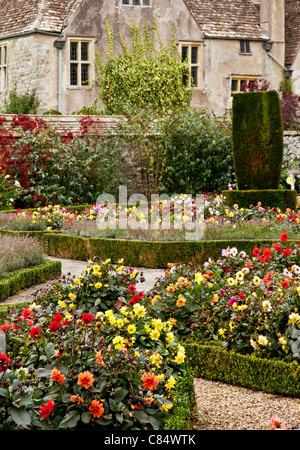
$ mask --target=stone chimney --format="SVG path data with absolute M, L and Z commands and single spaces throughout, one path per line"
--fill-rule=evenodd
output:
M 285 0 L 260 0 L 260 25 L 263 30 L 267 32 L 269 36 L 271 41 L 275 43 L 284 43 L 285 35 Z

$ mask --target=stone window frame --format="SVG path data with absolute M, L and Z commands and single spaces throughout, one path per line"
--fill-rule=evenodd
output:
M 240 55 L 252 55 L 251 50 L 251 44 L 250 40 L 244 39 L 239 41 L 240 51 Z
M 8 88 L 8 42 L 4 42 L 0 44 L 0 92 L 5 92 Z
M 180 41 L 179 44 L 179 52 L 183 61 L 183 48 L 187 48 L 187 61 L 190 71 L 189 80 L 184 80 L 184 84 L 190 87 L 194 90 L 202 90 L 203 78 L 201 74 L 201 67 L 204 67 L 202 62 L 203 58 L 203 42 L 195 41 Z M 197 77 L 197 85 L 192 85 L 193 73 L 196 71 Z M 192 53 L 192 49 L 196 49 L 197 61 L 193 61 Z
M 152 0 L 121 0 L 121 3 L 122 7 L 125 6 L 134 6 L 147 7 L 151 7 L 152 5 Z M 147 3 L 149 4 L 146 4 Z
M 244 74 L 240 75 L 231 75 L 230 78 L 230 92 L 232 97 L 235 93 L 242 93 L 242 86 L 244 82 L 247 82 L 257 80 L 261 78 L 261 75 L 251 75 Z M 236 89 L 233 89 L 234 85 L 234 81 L 235 82 L 237 83 L 235 85 Z
M 94 77 L 93 69 L 94 65 L 94 38 L 80 37 L 68 37 L 67 41 L 68 63 L 68 89 L 90 89 L 92 81 Z M 72 43 L 78 43 L 78 55 L 81 51 L 81 43 L 88 43 L 88 59 L 84 60 L 79 57 L 76 59 L 71 59 L 71 49 Z M 77 65 L 77 84 L 71 83 L 71 64 Z M 82 66 L 87 64 L 88 68 L 88 84 L 82 84 Z

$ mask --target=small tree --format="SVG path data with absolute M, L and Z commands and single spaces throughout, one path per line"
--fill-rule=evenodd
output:
M 96 52 L 96 68 L 97 78 L 96 83 L 99 88 L 99 96 L 104 104 L 107 114 L 130 114 L 138 109 L 150 108 L 161 113 L 184 106 L 188 106 L 191 98 L 191 89 L 183 86 L 183 78 L 189 74 L 188 65 L 182 61 L 175 44 L 175 36 L 165 48 L 160 39 L 156 20 L 154 24 L 152 36 L 146 23 L 144 36 L 134 23 L 131 27 L 132 39 L 132 48 L 130 52 L 120 34 L 120 41 L 123 51 L 116 57 L 113 32 L 106 20 L 106 26 L 109 42 L 109 51 L 105 51 L 109 60 L 106 65 L 100 58 L 99 53 Z M 154 45 L 158 39 L 159 49 Z

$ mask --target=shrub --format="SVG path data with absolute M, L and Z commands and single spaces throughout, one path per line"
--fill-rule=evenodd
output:
M 166 118 L 164 122 L 162 131 L 165 137 L 165 157 L 164 170 L 161 179 L 160 191 L 171 195 L 175 193 L 186 193 L 194 196 L 202 192 L 219 192 L 227 187 L 228 182 L 232 180 L 233 167 L 231 141 L 231 126 L 229 121 L 224 121 L 208 115 L 205 110 L 189 108 L 188 110 L 179 112 Z
M 267 91 L 265 92 L 252 92 L 234 95 L 233 100 L 232 134 L 233 156 L 236 177 L 239 190 L 275 189 L 279 188 L 283 157 L 283 139 L 282 116 L 278 92 L 272 91 Z
M 74 205 L 94 202 L 98 195 L 104 192 L 115 194 L 119 185 L 127 180 L 121 168 L 124 160 L 121 149 L 117 141 L 109 138 L 90 137 L 87 132 L 93 121 L 85 117 L 81 117 L 81 129 L 79 133 L 66 132 L 61 134 L 49 126 L 42 120 L 32 119 L 26 116 L 17 116 L 12 125 L 18 128 L 20 135 L 19 139 L 5 150 L 2 161 L 1 170 L 10 175 L 12 180 L 18 180 L 21 185 L 21 196 L 16 206 L 23 207 L 36 207 L 51 204 Z
M 270 208 L 278 208 L 284 211 L 288 208 L 295 210 L 297 206 L 297 193 L 295 190 L 285 189 L 262 189 L 258 190 L 226 190 L 221 192 L 224 197 L 224 201 L 231 207 L 236 204 L 241 208 L 248 208 L 252 205 L 259 203 Z
M 0 172 L 0 210 L 2 209 L 4 210 L 13 206 L 20 195 L 19 185 L 19 181 L 17 180 L 12 181 L 9 175 Z
M 4 95 L 2 113 L 5 114 L 35 114 L 40 104 L 40 101 L 36 93 L 35 89 L 30 90 L 26 90 L 23 94 L 18 92 L 15 85 L 14 88 Z
M 46 260 L 45 262 L 37 265 L 31 266 L 27 268 L 23 269 L 19 269 L 13 272 L 8 273 L 8 275 L 0 279 L 0 299 L 2 300 L 14 295 L 26 288 L 40 284 L 60 275 L 61 271 L 61 261 L 54 261 Z

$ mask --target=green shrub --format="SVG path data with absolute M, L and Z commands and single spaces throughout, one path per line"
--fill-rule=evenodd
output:
M 46 260 L 45 262 L 36 266 L 23 269 L 15 271 L 10 273 L 4 278 L 0 280 L 0 301 L 16 294 L 20 291 L 26 288 L 43 283 L 61 274 L 61 261 L 54 261 Z
M 171 194 L 178 193 L 186 193 L 194 196 L 202 192 L 219 192 L 227 187 L 228 182 L 232 181 L 233 163 L 232 159 L 231 136 L 231 122 L 218 119 L 209 115 L 202 109 L 197 109 L 189 108 L 166 118 L 163 131 L 165 139 L 166 152 L 164 170 L 162 181 L 161 191 Z
M 37 207 L 51 204 L 72 205 L 93 204 L 99 195 L 104 192 L 115 195 L 118 193 L 118 185 L 129 182 L 123 169 L 125 165 L 125 159 L 118 141 L 109 137 L 91 136 L 88 131 L 93 122 L 91 118 L 81 117 L 81 128 L 78 133 L 66 132 L 61 134 L 41 120 L 33 119 L 26 116 L 19 116 L 14 121 L 14 127 L 18 127 L 19 139 L 9 145 L 4 152 L 1 169 L 10 175 L 11 180 L 21 182 L 20 197 L 14 207 L 24 208 Z
M 103 259 L 110 258 L 113 262 L 117 262 L 120 258 L 124 258 L 124 264 L 135 267 L 161 268 L 165 269 L 168 263 L 197 264 L 206 262 L 209 257 L 218 259 L 224 248 L 231 247 L 236 247 L 239 251 L 252 252 L 254 247 L 266 247 L 271 245 L 275 241 L 271 239 L 256 239 L 250 240 L 246 239 L 234 240 L 165 242 L 124 240 L 120 239 L 90 238 L 85 238 L 74 236 L 70 236 L 57 233 L 43 233 L 42 237 L 44 244 L 49 256 L 53 256 L 81 260 L 85 260 L 92 258 L 96 255 Z
M 190 342 L 185 344 L 188 368 L 192 371 L 193 375 L 197 377 L 244 387 L 255 390 L 260 390 L 269 393 L 289 396 L 292 397 L 300 397 L 299 380 L 300 382 L 300 368 L 298 363 L 289 363 L 278 360 L 270 360 L 247 355 L 242 355 L 232 351 L 228 351 L 214 346 L 202 345 L 197 342 Z
M 3 102 L 3 107 L 1 112 L 5 114 L 35 114 L 40 104 L 40 101 L 36 93 L 36 89 L 28 90 L 22 94 L 17 91 L 16 84 L 13 89 L 9 91 L 4 95 Z
M 267 206 L 268 208 L 272 208 L 276 207 L 284 211 L 288 208 L 295 210 L 297 206 L 297 194 L 296 190 L 282 189 L 284 190 L 274 189 L 270 189 L 266 190 L 224 190 L 222 193 L 223 196 L 227 205 L 231 207 L 236 204 L 241 208 L 248 208 L 252 205 L 256 205 L 259 201 L 263 207 Z
M 253 92 L 238 94 L 234 94 L 232 110 L 233 115 L 232 120 L 232 138 L 234 166 L 239 190 L 266 189 L 279 189 L 283 157 L 283 135 L 282 116 L 279 97 L 278 93 L 274 91 L 267 91 L 265 92 Z

